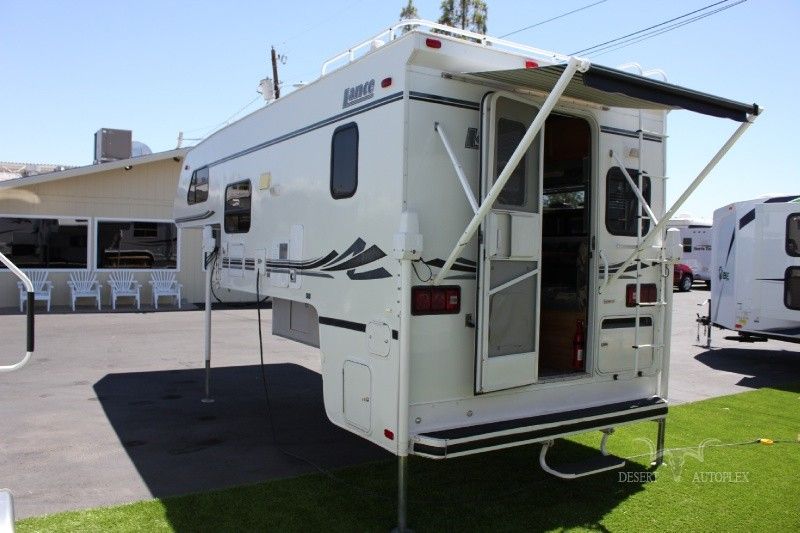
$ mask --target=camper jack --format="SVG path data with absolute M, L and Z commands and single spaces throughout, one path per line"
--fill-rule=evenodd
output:
M 407 457 L 449 458 L 533 443 L 545 443 L 539 462 L 546 471 L 569 479 L 618 467 L 621 461 L 603 453 L 611 429 L 640 421 L 658 422 L 656 464 L 662 459 L 667 408 L 672 292 L 667 276 L 681 252 L 674 232 L 664 232 L 666 223 L 759 114 L 758 108 L 590 62 L 422 20 L 409 19 L 326 61 L 320 78 L 208 137 L 188 154 L 175 199 L 174 216 L 179 226 L 218 229 L 217 264 L 221 286 L 255 294 L 258 279 L 263 294 L 273 298 L 273 333 L 321 348 L 324 405 L 330 421 L 398 455 L 398 525 L 405 529 Z M 681 108 L 743 123 L 671 208 L 667 209 L 665 176 L 666 113 Z M 601 458 L 580 466 L 550 467 L 545 457 L 555 439 L 592 431 L 603 431 Z

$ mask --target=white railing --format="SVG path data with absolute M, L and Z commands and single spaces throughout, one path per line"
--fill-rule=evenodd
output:
M 329 67 L 346 59 L 346 64 L 351 62 L 357 58 L 357 53 L 365 49 L 380 45 L 386 40 L 391 41 L 401 36 L 400 30 L 405 29 L 414 30 L 421 28 L 432 32 L 437 31 L 445 35 L 457 36 L 475 41 L 478 45 L 487 46 L 491 45 L 493 49 L 500 49 L 527 54 L 553 62 L 565 62 L 569 61 L 569 56 L 550 51 L 524 45 L 510 41 L 485 35 L 467 30 L 452 27 L 422 19 L 408 19 L 399 22 L 368 39 L 329 59 L 323 63 L 321 70 L 321 77 L 328 72 Z
M 30 359 L 34 350 L 34 307 L 35 303 L 34 296 L 34 288 L 33 284 L 27 275 L 23 272 L 11 261 L 4 254 L 0 253 L 0 261 L 16 276 L 20 279 L 28 295 L 27 306 L 27 320 L 26 324 L 27 334 L 27 339 L 26 352 L 23 358 L 17 363 L 10 365 L 0 366 L 0 372 L 10 372 L 23 367 Z

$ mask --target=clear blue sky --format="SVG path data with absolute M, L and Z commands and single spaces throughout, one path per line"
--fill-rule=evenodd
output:
M 140 0 L 133 2 L 2 0 L 0 11 L 4 22 L 0 38 L 0 160 L 70 164 L 90 164 L 94 131 L 102 127 L 132 129 L 136 138 L 158 151 L 174 148 L 181 129 L 190 137 L 205 135 L 256 97 L 257 82 L 269 73 L 268 48 L 273 43 L 288 59 L 279 72 L 287 90 L 295 82 L 315 78 L 322 61 L 394 22 L 405 0 L 379 1 L 358 0 L 285 2 L 263 1 L 168 1 Z M 671 82 L 767 107 L 764 114 L 682 210 L 705 216 L 723 204 L 775 192 L 800 192 L 796 155 L 797 126 L 791 126 L 798 75 L 794 59 L 800 44 L 800 2 L 788 0 L 751 0 L 724 12 L 626 48 L 590 59 L 612 67 L 633 60 L 648 68 L 664 68 Z M 511 37 L 516 41 L 567 54 L 710 4 L 713 0 L 683 0 L 672 2 L 610 1 Z M 684 111 L 670 113 L 668 170 L 670 196 L 675 198 L 736 125 L 732 121 L 700 117 Z M 529 1 L 489 0 L 488 34 L 500 35 L 585 5 L 593 0 Z M 416 4 L 423 18 L 437 19 L 439 0 L 417 0 Z M 253 111 L 261 102 L 255 101 L 245 111 Z

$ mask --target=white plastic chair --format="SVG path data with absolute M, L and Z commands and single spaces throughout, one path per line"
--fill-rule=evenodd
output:
M 28 270 L 24 272 L 30 279 L 33 285 L 34 291 L 34 299 L 40 301 L 47 301 L 47 311 L 50 312 L 51 300 L 51 293 L 53 285 L 52 281 L 48 281 L 48 272 L 45 270 Z M 27 292 L 22 282 L 17 282 L 19 293 L 19 304 L 20 312 L 23 312 L 27 299 Z
M 70 273 L 70 279 L 67 283 L 70 289 L 72 311 L 76 311 L 76 300 L 79 298 L 96 298 L 97 310 L 101 310 L 101 288 L 96 275 L 93 271 L 83 270 Z
M 158 309 L 158 301 L 159 297 L 166 296 L 174 297 L 178 308 L 181 309 L 181 294 L 182 284 L 177 282 L 176 274 L 174 271 L 160 270 L 156 270 L 151 273 L 151 279 L 149 283 L 152 289 L 152 298 L 155 309 Z
M 109 274 L 109 278 L 107 282 L 111 288 L 111 293 L 112 309 L 116 311 L 116 301 L 118 297 L 134 297 L 138 311 L 141 305 L 140 294 L 141 283 L 135 280 L 133 271 L 114 271 Z

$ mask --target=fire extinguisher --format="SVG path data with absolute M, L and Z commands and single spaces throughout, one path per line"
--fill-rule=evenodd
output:
M 573 340 L 573 353 L 572 368 L 576 370 L 583 370 L 585 363 L 585 342 L 584 323 L 581 319 L 576 322 L 576 329 Z

